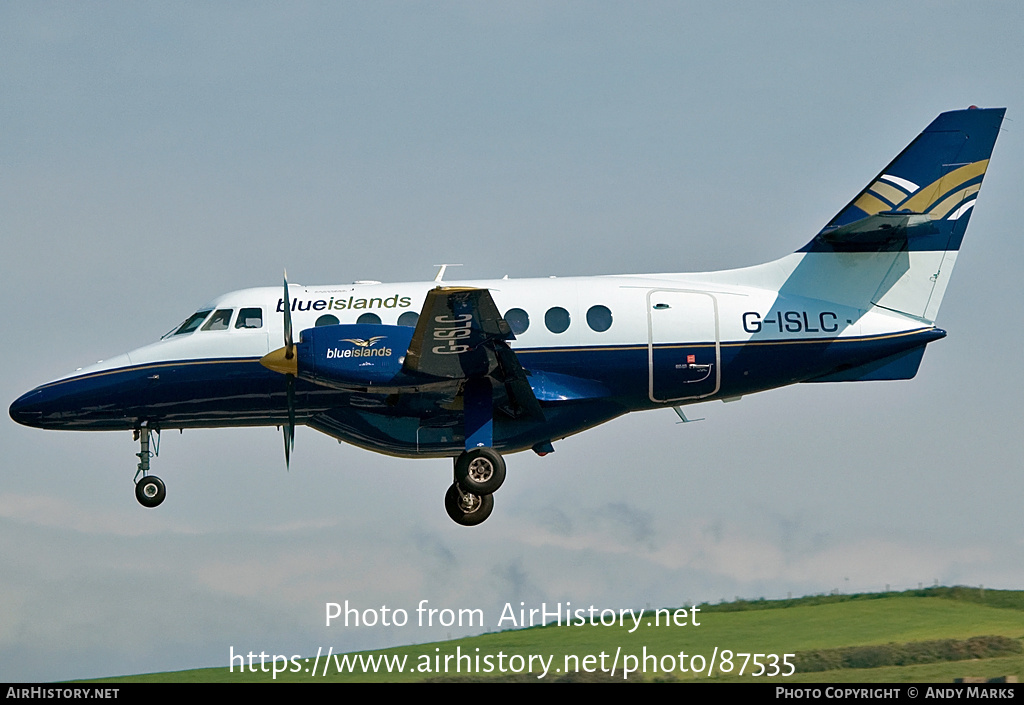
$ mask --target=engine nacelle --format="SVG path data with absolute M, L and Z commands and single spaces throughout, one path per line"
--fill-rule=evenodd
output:
M 372 324 L 341 324 L 306 329 L 301 332 L 301 341 L 296 345 L 298 377 L 317 384 L 339 389 L 359 389 L 387 385 L 400 373 L 414 331 L 413 327 Z

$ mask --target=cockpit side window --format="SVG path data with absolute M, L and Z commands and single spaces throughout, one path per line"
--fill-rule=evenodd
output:
M 218 309 L 209 320 L 202 328 L 203 331 L 213 331 L 226 330 L 229 328 L 230 320 L 234 309 Z
M 210 313 L 212 311 L 208 309 L 196 312 L 183 323 L 178 328 L 173 334 L 174 336 L 188 334 L 194 332 L 202 323 Z
M 262 308 L 242 308 L 239 313 L 235 326 L 236 329 L 244 328 L 249 329 L 258 329 L 262 327 Z

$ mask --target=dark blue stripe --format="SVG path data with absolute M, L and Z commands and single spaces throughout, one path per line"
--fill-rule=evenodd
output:
M 36 427 L 89 430 L 133 429 L 143 420 L 163 429 L 210 427 L 276 425 L 286 421 L 285 379 L 253 358 L 167 362 L 84 375 L 40 386 L 11 405 L 11 416 L 20 423 Z M 523 368 L 596 381 L 607 390 L 606 398 L 544 403 L 544 423 L 515 421 L 498 414 L 493 428 L 496 448 L 521 449 L 593 426 L 628 411 L 657 407 L 648 397 L 648 349 L 647 345 L 517 350 Z M 442 409 L 439 394 L 384 395 L 341 391 L 296 381 L 297 419 L 344 440 L 395 454 L 459 452 L 462 448 L 462 414 Z M 910 333 L 852 339 L 738 342 L 721 345 L 722 385 L 713 398 L 733 397 L 831 374 L 923 345 L 945 335 L 940 329 L 924 328 Z M 714 364 L 714 344 L 656 345 L 653 360 L 658 399 L 699 396 L 714 390 L 699 372 L 685 369 L 690 354 L 698 364 Z

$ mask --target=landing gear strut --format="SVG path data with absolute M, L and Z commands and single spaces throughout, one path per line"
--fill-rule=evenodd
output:
M 150 428 L 148 424 L 144 424 L 134 431 L 134 439 L 140 441 L 140 452 L 136 454 L 140 460 L 137 471 L 135 492 L 137 500 L 144 506 L 149 508 L 156 507 L 164 501 L 166 494 L 166 489 L 162 479 L 148 474 L 150 465 L 150 456 L 158 453 L 159 445 L 159 430 Z M 150 435 L 152 430 L 156 435 L 156 453 L 150 454 Z M 138 479 L 141 473 L 142 478 Z
M 464 410 L 465 450 L 455 459 L 454 472 L 454 482 L 446 492 L 445 507 L 450 517 L 457 523 L 464 526 L 474 526 L 486 520 L 493 510 L 493 493 L 500 488 L 505 478 L 506 470 L 503 458 L 493 447 L 493 394 L 491 381 L 488 377 L 468 378 L 462 388 Z

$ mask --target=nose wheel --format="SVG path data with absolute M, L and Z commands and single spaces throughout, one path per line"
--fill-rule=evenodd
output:
M 135 490 L 136 497 L 140 504 L 150 508 L 155 507 L 162 503 L 166 495 L 165 485 L 161 479 L 152 475 L 143 478 L 136 483 Z

